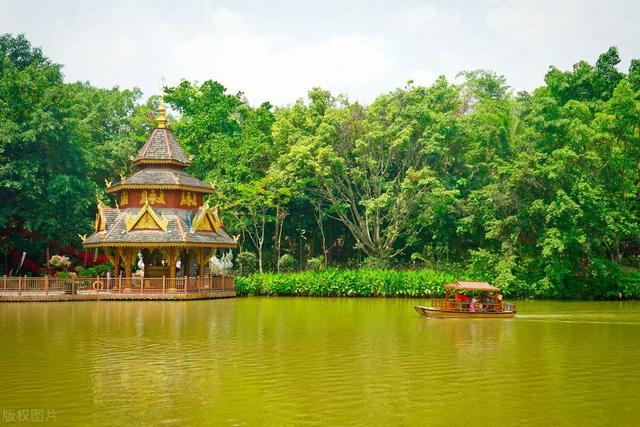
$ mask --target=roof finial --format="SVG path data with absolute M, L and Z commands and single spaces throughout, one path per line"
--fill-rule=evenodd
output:
M 157 119 L 157 127 L 160 128 L 165 128 L 167 123 L 164 96 L 164 87 L 165 79 L 163 75 L 162 80 L 162 84 L 160 100 L 160 105 L 158 113 L 159 113 Z

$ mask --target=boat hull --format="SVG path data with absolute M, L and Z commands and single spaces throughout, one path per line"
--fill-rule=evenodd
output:
M 432 318 L 511 318 L 515 317 L 516 311 L 491 312 L 474 311 L 476 312 L 450 310 L 420 306 L 415 306 L 416 312 L 425 317 Z

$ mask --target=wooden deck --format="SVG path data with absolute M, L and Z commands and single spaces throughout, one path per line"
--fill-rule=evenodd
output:
M 218 276 L 206 277 L 202 280 L 198 278 L 181 278 L 171 279 L 163 277 L 157 278 L 118 278 L 114 279 L 100 278 L 12 277 L 2 276 L 0 280 L 0 302 L 39 302 L 72 301 L 123 300 L 191 300 L 229 298 L 236 297 L 234 278 Z
M 5 302 L 57 302 L 80 301 L 122 300 L 128 300 L 132 301 L 139 300 L 164 300 L 173 301 L 196 300 L 209 299 L 232 298 L 236 296 L 235 291 L 221 291 L 219 292 L 179 294 L 135 294 L 99 293 L 101 294 L 91 293 L 70 295 L 60 294 L 51 294 L 47 295 L 41 294 L 24 294 L 20 295 L 14 294 L 4 294 L 0 292 L 0 303 Z

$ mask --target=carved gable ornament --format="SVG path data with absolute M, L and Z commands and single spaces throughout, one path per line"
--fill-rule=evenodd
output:
M 147 200 L 144 205 L 136 215 L 127 214 L 125 221 L 127 232 L 134 230 L 162 230 L 166 232 L 168 228 L 168 224 L 169 220 L 163 214 L 159 217 L 151 207 L 148 200 Z
M 211 209 L 207 203 L 205 203 L 202 208 L 202 209 L 196 216 L 193 221 L 193 232 L 202 231 L 214 231 L 217 233 L 222 226 L 222 222 L 219 218 L 217 209 Z

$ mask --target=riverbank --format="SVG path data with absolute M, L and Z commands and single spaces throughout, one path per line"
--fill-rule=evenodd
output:
M 444 285 L 460 279 L 473 279 L 468 273 L 462 272 L 431 270 L 427 269 L 419 270 L 363 269 L 352 270 L 329 269 L 322 271 L 309 271 L 293 273 L 258 273 L 236 278 L 236 292 L 238 296 L 256 295 L 273 296 L 329 296 L 352 297 L 438 297 L 444 295 Z M 581 295 L 566 295 L 554 289 L 535 290 L 535 292 L 503 287 L 503 293 L 508 297 L 526 298 L 599 299 L 640 299 L 640 272 L 623 272 L 617 284 L 608 289 L 595 288 L 590 292 L 586 291 Z
M 361 269 L 353 270 L 330 269 L 322 271 L 309 271 L 293 273 L 260 273 L 236 278 L 236 293 L 240 295 L 291 296 L 329 296 L 352 297 L 410 297 L 439 296 L 444 294 L 444 285 L 455 280 L 457 276 L 454 272 L 429 270 L 405 271 L 386 269 Z

